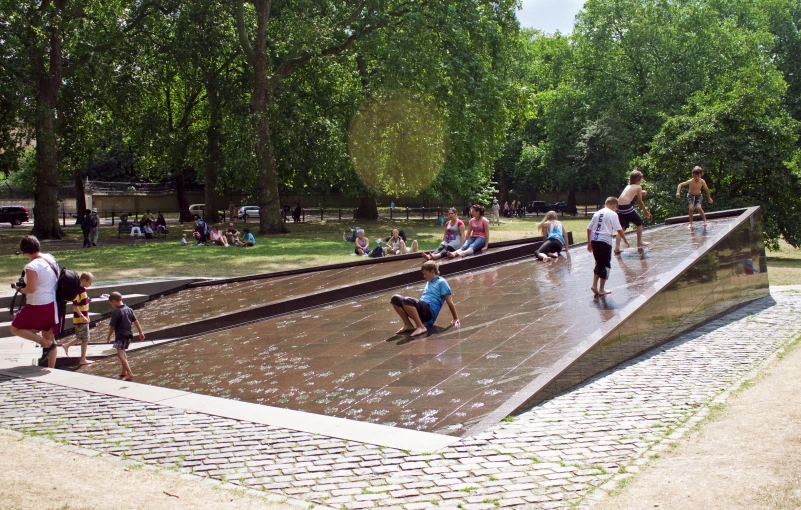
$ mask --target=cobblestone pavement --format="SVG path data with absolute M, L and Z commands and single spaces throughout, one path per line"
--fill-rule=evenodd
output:
M 535 408 L 476 437 L 464 439 L 441 452 L 419 454 L 250 423 L 20 379 L 0 379 L 0 427 L 43 436 L 78 447 L 282 495 L 292 499 L 338 508 L 394 507 L 408 510 L 433 507 L 490 508 L 509 506 L 548 508 L 589 505 L 630 475 L 654 453 L 663 449 L 706 415 L 711 404 L 788 341 L 801 333 L 801 293 L 780 292 L 709 324 Z

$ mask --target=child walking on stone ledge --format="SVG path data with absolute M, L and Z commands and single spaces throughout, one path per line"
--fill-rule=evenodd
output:
M 440 276 L 437 263 L 433 261 L 425 261 L 421 268 L 426 283 L 420 300 L 411 297 L 396 295 L 392 296 L 390 303 L 403 322 L 403 327 L 396 332 L 396 334 L 411 332 L 411 337 L 416 337 L 425 334 L 427 330 L 426 326 L 433 325 L 442 307 L 443 302 L 447 303 L 453 318 L 451 325 L 458 328 L 460 324 L 455 306 L 452 299 L 452 292 L 446 280 Z

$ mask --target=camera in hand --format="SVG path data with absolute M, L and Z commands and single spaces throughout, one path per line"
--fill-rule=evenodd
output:
M 26 286 L 26 284 L 23 278 L 20 278 L 16 284 L 11 284 L 11 288 L 13 289 L 16 288 L 25 288 Z

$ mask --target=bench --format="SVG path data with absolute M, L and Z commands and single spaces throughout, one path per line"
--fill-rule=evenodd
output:
M 130 235 L 132 228 L 138 224 L 132 223 L 119 223 L 118 228 L 118 240 L 122 234 Z M 160 232 L 157 228 L 153 234 L 153 238 L 157 238 L 160 236 L 166 239 L 167 237 L 167 231 Z M 130 237 L 133 239 L 133 236 Z

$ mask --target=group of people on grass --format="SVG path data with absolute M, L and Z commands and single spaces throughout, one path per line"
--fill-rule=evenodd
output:
M 145 214 L 136 222 L 129 222 L 129 214 L 120 214 L 120 230 L 126 230 L 129 226 L 131 239 L 137 236 L 141 238 L 152 239 L 155 234 L 160 233 L 165 234 L 168 232 L 166 220 L 161 211 L 158 211 L 156 216 L 154 217 L 148 208 Z
M 208 224 L 201 218 L 195 219 L 195 228 L 192 234 L 198 245 L 234 246 L 247 247 L 256 245 L 256 239 L 246 226 L 241 233 L 237 230 L 233 222 L 230 222 L 228 227 L 224 232 L 220 229 L 219 224 L 214 224 L 210 230 Z M 180 246 L 189 246 L 185 233 L 180 242 Z

